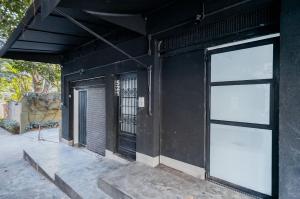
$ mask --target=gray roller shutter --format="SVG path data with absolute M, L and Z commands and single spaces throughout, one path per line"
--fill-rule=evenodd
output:
M 106 121 L 105 100 L 105 89 L 104 87 L 102 88 L 90 88 L 88 89 L 87 110 L 87 149 L 102 155 L 105 155 L 106 141 Z

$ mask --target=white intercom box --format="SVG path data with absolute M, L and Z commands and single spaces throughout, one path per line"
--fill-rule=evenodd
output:
M 138 107 L 140 108 L 144 108 L 145 106 L 145 98 L 143 97 L 139 97 L 138 100 Z

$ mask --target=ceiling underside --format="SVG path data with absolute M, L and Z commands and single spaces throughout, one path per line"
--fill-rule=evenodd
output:
M 47 15 L 53 11 L 54 5 L 55 7 L 72 8 L 70 9 L 85 10 L 99 12 L 115 13 L 130 14 L 146 14 L 158 8 L 163 6 L 169 2 L 173 2 L 166 0 L 120 0 L 90 0 L 86 1 L 78 0 L 43 0 L 43 4 L 44 8 L 43 10 L 45 15 Z
M 0 52 L 0 57 L 17 58 L 35 57 L 35 55 L 44 55 L 49 58 L 53 57 L 57 58 L 67 52 L 78 48 L 96 40 L 91 34 L 74 24 L 64 17 L 58 14 L 54 9 L 58 9 L 75 19 L 82 24 L 100 35 L 114 42 L 114 35 L 117 33 L 130 32 L 134 35 L 141 34 L 146 34 L 145 29 L 144 16 L 163 5 L 167 4 L 168 0 L 109 0 L 90 0 L 86 1 L 78 0 L 41 0 L 34 3 L 29 9 L 17 28 L 10 37 Z M 44 61 L 52 62 L 49 59 Z
M 200 0 L 187 2 L 178 0 L 72 0 L 36 0 L 33 5 L 29 8 L 25 16 L 0 51 L 0 57 L 33 61 L 37 61 L 54 63 L 59 63 L 65 55 L 96 42 L 97 48 L 107 47 L 105 43 L 100 41 L 99 35 L 114 44 L 130 39 L 144 35 L 145 36 L 149 35 L 154 36 L 158 33 L 160 37 L 164 36 L 161 30 L 167 30 L 187 21 L 192 23 L 198 15 L 205 12 L 205 20 L 210 13 L 223 12 L 221 16 L 226 16 L 238 12 L 242 12 L 241 5 L 245 4 L 244 8 L 253 7 L 257 7 L 261 4 L 268 4 L 276 0 Z M 75 20 L 92 31 L 97 34 L 97 38 L 89 32 L 81 28 L 69 19 L 75 19 Z M 227 9 L 232 9 L 227 14 L 223 11 Z M 214 19 L 219 20 L 218 15 Z M 66 16 L 70 17 L 67 20 Z

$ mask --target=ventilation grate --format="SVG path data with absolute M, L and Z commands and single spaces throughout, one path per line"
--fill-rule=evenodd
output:
M 161 52 L 187 47 L 196 44 L 206 42 L 219 38 L 235 34 L 245 31 L 253 30 L 259 27 L 272 25 L 276 23 L 276 17 L 274 17 L 271 6 L 266 8 L 261 8 L 245 13 L 238 15 L 233 16 L 226 19 L 214 23 L 206 24 L 201 24 L 195 25 L 183 33 L 180 33 L 174 36 L 167 38 L 163 40 L 161 48 Z

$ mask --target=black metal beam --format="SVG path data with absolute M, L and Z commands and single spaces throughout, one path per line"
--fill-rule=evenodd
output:
M 16 42 L 23 42 L 35 44 L 35 43 L 40 44 L 53 45 L 68 46 L 73 47 L 77 45 L 72 44 L 55 43 L 47 42 L 36 41 L 28 40 L 18 39 Z
M 111 28 L 112 25 L 104 21 L 101 21 L 94 18 L 89 14 L 85 12 L 76 10 L 77 11 L 72 10 L 72 11 L 67 10 L 70 12 L 64 12 L 69 15 L 73 18 L 77 20 L 77 21 L 86 25 L 86 26 L 90 26 L 94 28 L 98 26 L 104 27 L 108 29 Z M 50 13 L 52 14 L 47 17 L 53 18 L 51 17 L 60 18 L 61 20 L 65 20 L 66 19 L 62 16 L 54 13 Z
M 18 49 L 41 50 L 58 51 L 63 51 L 67 49 L 67 46 L 63 45 L 48 44 L 40 43 L 36 43 L 28 41 L 19 41 L 17 40 L 11 47 L 11 49 L 18 48 Z
M 27 28 L 27 30 L 34 31 L 42 32 L 47 33 L 59 35 L 69 36 L 73 37 L 82 38 L 93 38 L 88 35 L 79 35 L 67 33 L 57 32 L 45 30 L 33 28 Z
M 30 29 L 41 30 L 51 32 L 55 32 L 65 34 L 77 35 L 82 36 L 89 36 L 86 31 L 83 30 L 65 18 L 59 15 L 49 15 L 47 18 L 43 19 L 40 13 L 38 13 L 34 16 L 34 20 L 26 26 L 26 29 Z M 79 21 L 79 22 L 92 29 L 102 34 L 109 32 L 113 27 L 112 25 L 108 26 L 107 23 L 105 26 L 102 22 L 98 24 Z M 88 14 L 85 15 L 89 16 Z
M 55 43 L 58 44 L 64 44 L 68 45 L 69 44 L 76 45 L 80 45 L 89 41 L 93 38 L 89 37 L 84 37 L 84 38 L 71 35 L 67 35 L 58 33 L 55 33 L 43 31 L 28 29 L 26 29 L 18 39 L 19 40 L 23 40 L 37 42 Z
M 5 58 L 19 60 L 33 61 L 49 63 L 58 64 L 62 63 L 61 62 L 61 56 L 60 56 L 56 54 L 52 54 L 41 52 L 22 52 L 12 51 L 8 51 L 3 57 Z
M 58 53 L 57 51 L 49 50 L 32 49 L 19 48 L 9 48 L 11 49 L 7 52 L 20 52 L 18 53 L 26 52 L 41 53 L 47 53 L 54 54 L 58 54 Z
M 65 17 L 73 23 L 91 34 L 111 47 L 137 63 L 138 63 L 138 66 L 142 67 L 147 69 L 147 74 L 148 74 L 147 78 L 148 82 L 148 113 L 151 117 L 152 115 L 152 72 L 152 65 L 150 65 L 148 66 L 136 58 L 132 56 L 109 41 L 92 30 L 80 23 L 70 16 L 60 10 L 56 8 L 55 11 L 56 12 L 61 15 Z
M 148 70 L 148 66 L 139 60 L 132 56 L 109 41 L 92 30 L 79 22 L 70 16 L 60 10 L 56 8 L 55 11 L 57 13 L 64 17 L 73 23 L 89 33 L 94 36 L 98 39 L 102 41 L 124 55 L 137 63 L 144 68 L 147 68 Z
M 146 35 L 146 22 L 144 18 L 141 15 L 137 14 L 128 14 L 108 13 L 100 12 L 90 11 L 85 11 L 88 13 L 101 19 L 117 25 L 125 28 L 135 32 L 139 33 L 143 35 Z
M 99 12 L 104 12 L 125 13 L 130 13 L 139 14 L 151 10 L 156 7 L 167 1 L 165 0 L 124 0 L 121 2 L 118 0 L 103 1 L 95 0 L 84 1 L 80 0 L 61 0 L 59 4 L 58 3 L 58 7 L 70 8 L 77 9 L 94 11 Z
M 50 15 L 53 10 L 60 2 L 62 0 L 40 0 L 42 1 L 41 6 L 41 10 L 42 18 L 44 19 L 49 15 Z

